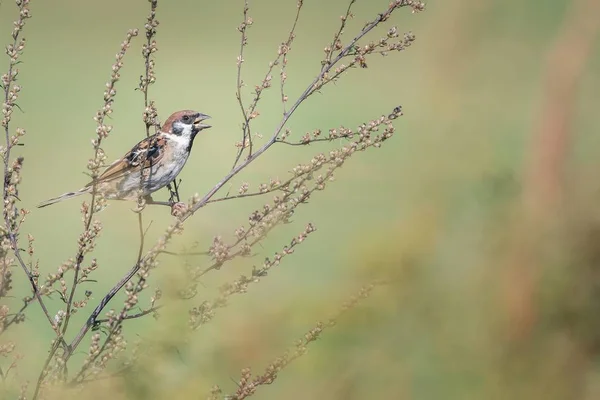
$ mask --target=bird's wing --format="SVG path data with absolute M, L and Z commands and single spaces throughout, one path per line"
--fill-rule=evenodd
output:
M 165 153 L 164 148 L 166 144 L 167 137 L 157 134 L 144 139 L 138 143 L 126 154 L 120 159 L 112 163 L 100 176 L 97 181 L 98 183 L 113 181 L 118 179 L 133 172 L 148 168 L 156 164 L 163 158 Z M 90 182 L 86 187 L 92 186 L 93 182 Z

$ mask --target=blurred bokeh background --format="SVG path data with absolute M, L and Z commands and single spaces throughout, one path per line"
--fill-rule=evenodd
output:
M 295 214 L 294 223 L 276 229 L 254 256 L 207 275 L 195 300 L 173 306 L 162 318 L 135 321 L 125 327 L 129 341 L 152 341 L 144 366 L 122 379 L 99 380 L 96 391 L 72 394 L 82 398 L 197 399 L 216 383 L 228 394 L 235 391 L 241 368 L 250 366 L 257 373 L 319 321 L 328 319 L 360 286 L 378 277 L 389 281 L 342 318 L 296 362 L 283 370 L 274 384 L 258 390 L 257 399 L 467 399 L 495 398 L 594 399 L 600 397 L 598 361 L 600 294 L 598 179 L 600 82 L 599 7 L 596 0 L 537 2 L 489 0 L 432 1 L 424 14 L 401 10 L 368 38 L 379 39 L 393 25 L 418 37 L 405 52 L 370 59 L 367 69 L 356 69 L 303 104 L 288 124 L 294 139 L 315 128 L 352 127 L 402 106 L 406 115 L 396 122 L 396 135 L 381 148 L 355 155 L 336 175 L 336 181 Z M 102 104 L 102 93 L 119 45 L 129 28 L 142 28 L 149 8 L 146 1 L 33 1 L 25 35 L 28 42 L 20 67 L 21 98 L 13 125 L 26 128 L 25 146 L 17 150 L 26 158 L 20 195 L 23 206 L 33 210 L 22 232 L 32 234 L 43 275 L 75 255 L 82 228 L 78 199 L 35 210 L 37 202 L 80 187 L 89 181 L 85 173 L 95 129 L 94 114 Z M 213 128 L 198 138 L 191 158 L 181 176 L 183 197 L 208 191 L 231 167 L 240 135 L 241 117 L 235 97 L 242 1 L 169 0 L 159 2 L 156 65 L 157 82 L 149 90 L 163 120 L 174 110 L 192 108 L 211 115 Z M 348 4 L 346 0 L 306 1 L 289 58 L 287 93 L 293 101 L 319 71 L 324 48 L 330 41 Z M 95 253 L 100 265 L 91 288 L 94 304 L 134 263 L 140 238 L 132 204 L 117 202 L 99 215 L 105 228 Z M 252 0 L 249 9 L 253 20 L 243 71 L 248 98 L 288 34 L 297 1 Z M 300 232 L 308 221 L 319 230 L 258 284 L 220 310 L 213 321 L 190 336 L 182 334 L 189 307 L 213 298 L 222 284 L 249 272 Z M 111 123 L 115 127 L 104 147 L 110 159 L 116 159 L 144 136 L 142 95 L 135 89 L 143 67 L 140 36 L 127 54 Z M 171 248 L 175 252 L 197 243 L 206 249 L 216 234 L 228 238 L 266 198 L 211 205 L 192 217 Z M 2 337 L 14 341 L 23 357 L 18 372 L 21 380 L 35 380 L 53 334 L 34 304 L 25 322 Z M 254 187 L 272 177 L 284 178 L 293 166 L 341 143 L 305 147 L 274 147 L 231 184 L 234 192 L 242 181 Z M 253 130 L 267 137 L 282 116 L 277 84 L 261 104 Z M 344 38 L 348 39 L 388 6 L 388 0 L 358 1 Z M 168 287 L 181 275 L 182 259 L 164 257 L 151 286 Z M 145 211 L 151 243 L 172 220 L 166 209 L 153 206 Z M 0 2 L 0 42 L 7 43 L 17 11 L 11 0 Z M 16 272 L 15 305 L 28 286 Z M 204 258 L 188 258 L 188 264 L 208 263 Z M 62 305 L 57 300 L 50 304 L 55 313 Z M 86 319 L 81 312 L 74 327 Z

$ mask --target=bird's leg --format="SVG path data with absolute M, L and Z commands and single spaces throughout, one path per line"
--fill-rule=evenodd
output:
M 166 186 L 169 191 L 170 195 L 170 200 L 174 202 L 180 202 L 179 187 L 179 186 L 181 182 L 181 178 L 178 183 L 177 180 L 174 180 Z
M 169 200 L 172 204 L 171 209 L 171 213 L 174 217 L 180 215 L 185 212 L 187 208 L 186 204 L 180 201 L 179 188 L 181 181 L 174 180 L 166 186 L 170 193 L 170 197 Z
M 171 215 L 175 216 L 179 215 L 187 209 L 187 205 L 183 202 L 175 201 L 172 198 L 168 201 L 156 201 L 152 198 L 150 194 L 145 197 L 146 204 L 151 205 L 162 205 L 171 207 Z

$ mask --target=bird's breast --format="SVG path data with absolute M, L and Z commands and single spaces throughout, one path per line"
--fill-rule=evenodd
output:
M 159 189 L 165 186 L 176 178 L 183 168 L 189 156 L 189 153 L 182 144 L 176 143 L 172 143 L 172 146 L 166 146 L 164 150 L 165 153 L 158 163 L 151 168 L 151 172 L 148 178 L 147 189 L 150 193 Z

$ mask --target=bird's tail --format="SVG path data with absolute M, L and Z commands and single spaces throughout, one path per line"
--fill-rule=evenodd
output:
M 85 187 L 75 192 L 71 192 L 65 193 L 57 197 L 46 200 L 37 205 L 38 208 L 40 208 L 48 206 L 64 200 L 65 200 L 90 192 L 92 188 L 90 187 Z

